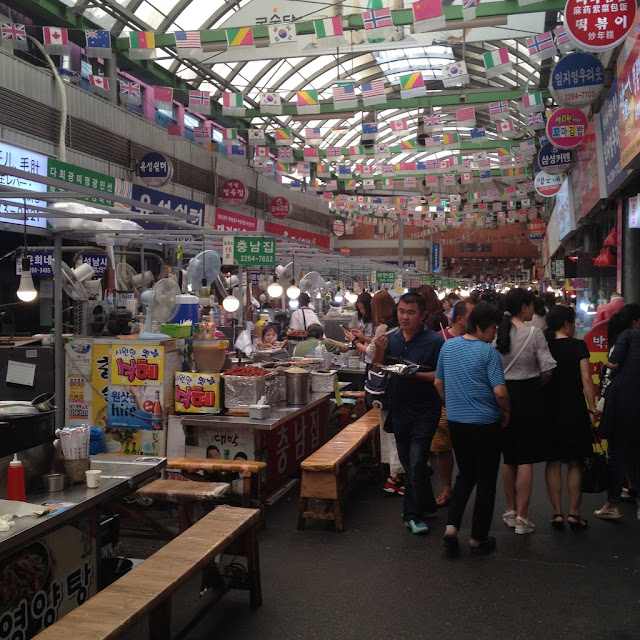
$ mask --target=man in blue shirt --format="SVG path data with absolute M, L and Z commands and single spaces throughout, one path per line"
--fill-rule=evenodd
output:
M 501 430 L 509 421 L 509 400 L 500 355 L 491 344 L 503 315 L 496 307 L 482 301 L 469 314 L 466 334 L 447 341 L 440 352 L 435 377 L 435 387 L 446 406 L 447 418 L 459 471 L 450 503 L 444 542 L 449 552 L 458 552 L 457 535 L 466 506 L 473 489 L 477 485 L 469 544 L 473 554 L 489 554 L 495 547 L 495 538 L 488 535 L 494 509 L 497 477 L 501 454 Z
M 421 366 L 413 375 L 392 375 L 389 385 L 390 413 L 385 423 L 385 430 L 390 425 L 395 437 L 399 458 L 405 470 L 406 476 L 403 504 L 403 519 L 407 527 L 417 534 L 425 534 L 430 530 L 422 518 L 437 516 L 438 507 L 434 497 L 427 465 L 431 442 L 438 425 L 442 408 L 440 399 L 433 385 L 438 356 L 445 339 L 425 327 L 426 301 L 420 294 L 407 293 L 400 298 L 397 308 L 399 331 L 387 337 L 383 336 L 376 339 L 376 352 L 373 363 L 409 362 Z

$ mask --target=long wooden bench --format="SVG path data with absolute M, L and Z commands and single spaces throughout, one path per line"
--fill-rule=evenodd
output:
M 167 469 L 175 469 L 180 470 L 183 476 L 194 481 L 206 481 L 206 478 L 199 474 L 200 471 L 208 474 L 239 473 L 243 479 L 242 506 L 246 507 L 259 505 L 260 473 L 266 469 L 266 463 L 259 461 L 242 461 L 204 458 L 178 457 L 168 457 L 167 462 Z
M 334 520 L 335 531 L 342 532 L 343 528 L 340 499 L 347 482 L 347 465 L 365 444 L 370 444 L 373 458 L 379 463 L 378 431 L 379 427 L 379 409 L 372 409 L 360 418 L 347 426 L 301 463 L 302 476 L 297 528 L 304 529 L 306 519 Z M 306 510 L 310 498 L 330 501 L 323 507 L 317 507 L 312 510 Z
M 118 638 L 141 621 L 148 617 L 149 637 L 153 640 L 168 640 L 185 629 L 172 630 L 171 599 L 174 592 L 203 570 L 203 583 L 200 597 L 189 612 L 187 628 L 192 624 L 194 618 L 202 614 L 229 589 L 214 562 L 216 556 L 225 552 L 247 557 L 247 582 L 239 588 L 247 588 L 250 593 L 250 606 L 257 609 L 262 602 L 257 532 L 260 511 L 252 509 L 220 506 L 122 577 L 36 636 L 40 640 L 110 640 Z

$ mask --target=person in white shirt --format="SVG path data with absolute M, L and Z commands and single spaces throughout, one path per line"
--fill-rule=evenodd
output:
M 293 312 L 290 319 L 289 328 L 295 330 L 306 330 L 310 325 L 317 324 L 321 325 L 321 323 L 314 311 L 309 308 L 310 298 L 306 293 L 301 293 L 298 299 L 299 304 L 299 308 Z

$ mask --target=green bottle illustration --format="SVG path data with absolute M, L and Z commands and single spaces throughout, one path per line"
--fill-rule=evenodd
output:
M 135 442 L 132 442 L 131 456 L 132 455 L 137 455 L 137 452 Z

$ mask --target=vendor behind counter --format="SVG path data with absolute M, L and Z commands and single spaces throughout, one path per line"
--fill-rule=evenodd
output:
M 307 338 L 296 345 L 293 355 L 296 357 L 305 357 L 309 355 L 312 349 L 316 349 L 321 341 L 329 353 L 339 354 L 348 351 L 350 347 L 348 344 L 324 337 L 324 328 L 319 324 L 313 324 L 307 327 Z

